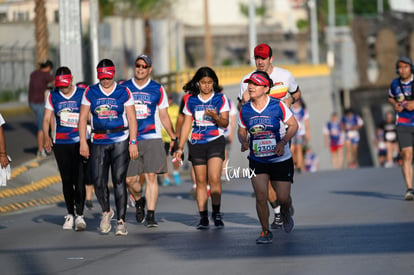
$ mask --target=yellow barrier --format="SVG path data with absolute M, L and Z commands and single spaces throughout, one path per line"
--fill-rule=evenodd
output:
M 171 73 L 163 75 L 155 76 L 154 79 L 162 84 L 166 88 L 168 92 L 182 92 L 182 88 L 193 76 L 197 69 L 191 69 L 175 73 Z M 295 78 L 300 78 L 322 76 L 326 76 L 330 75 L 330 68 L 325 64 L 315 65 L 302 64 L 298 65 L 276 65 L 279 67 L 289 70 Z M 242 77 L 255 69 L 255 67 L 247 66 L 241 67 L 215 67 L 214 69 L 222 86 L 239 84 Z

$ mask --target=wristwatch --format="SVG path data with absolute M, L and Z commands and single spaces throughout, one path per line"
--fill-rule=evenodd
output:
M 130 145 L 134 145 L 137 144 L 137 141 L 134 139 L 130 140 L 129 143 Z

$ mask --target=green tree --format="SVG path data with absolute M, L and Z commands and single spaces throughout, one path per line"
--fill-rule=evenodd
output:
M 239 9 L 242 14 L 247 17 L 249 16 L 249 6 L 248 4 L 240 3 L 239 5 Z M 264 16 L 266 12 L 266 8 L 264 6 L 260 6 L 255 8 L 255 12 L 256 16 L 262 17 Z
M 363 16 L 367 16 L 371 17 L 377 15 L 377 0 L 365 0 L 363 1 L 359 0 L 352 0 L 353 10 L 353 15 Z M 336 25 L 350 25 L 349 19 L 347 13 L 348 8 L 347 4 L 348 0 L 335 0 L 335 5 Z M 323 20 L 327 25 L 328 17 L 328 10 L 329 0 L 317 0 L 317 4 L 319 8 L 319 14 L 324 18 Z M 384 11 L 388 11 L 390 9 L 389 0 L 384 0 Z

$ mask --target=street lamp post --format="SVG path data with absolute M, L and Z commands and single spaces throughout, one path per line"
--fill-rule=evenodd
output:
M 318 36 L 317 17 L 317 8 L 315 2 L 315 0 L 309 0 L 308 5 L 310 9 L 310 16 L 311 22 L 310 26 L 311 32 L 311 44 L 312 60 L 312 64 L 316 65 L 320 63 L 319 56 L 319 47 L 318 40 L 319 40 Z
M 254 0 L 250 0 L 249 3 L 249 51 L 249 56 L 250 64 L 251 66 L 255 66 L 255 62 L 253 54 L 253 50 L 255 46 L 257 43 L 257 37 L 255 19 L 255 5 Z

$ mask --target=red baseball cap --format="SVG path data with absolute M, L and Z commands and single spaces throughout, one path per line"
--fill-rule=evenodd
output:
M 257 45 L 254 50 L 254 57 L 259 57 L 264 59 L 272 56 L 272 50 L 269 45 L 263 43 L 258 45 Z
M 270 87 L 270 83 L 268 79 L 260 73 L 254 72 L 250 75 L 251 76 L 243 81 L 245 83 L 252 82 L 259 86 L 265 86 Z
M 55 87 L 68 87 L 70 84 L 72 80 L 72 75 L 68 74 L 64 75 L 61 75 L 55 76 Z
M 107 78 L 112 79 L 114 77 L 115 73 L 115 68 L 114 66 L 110 66 L 108 67 L 98 67 L 97 70 L 98 79 L 102 79 Z

